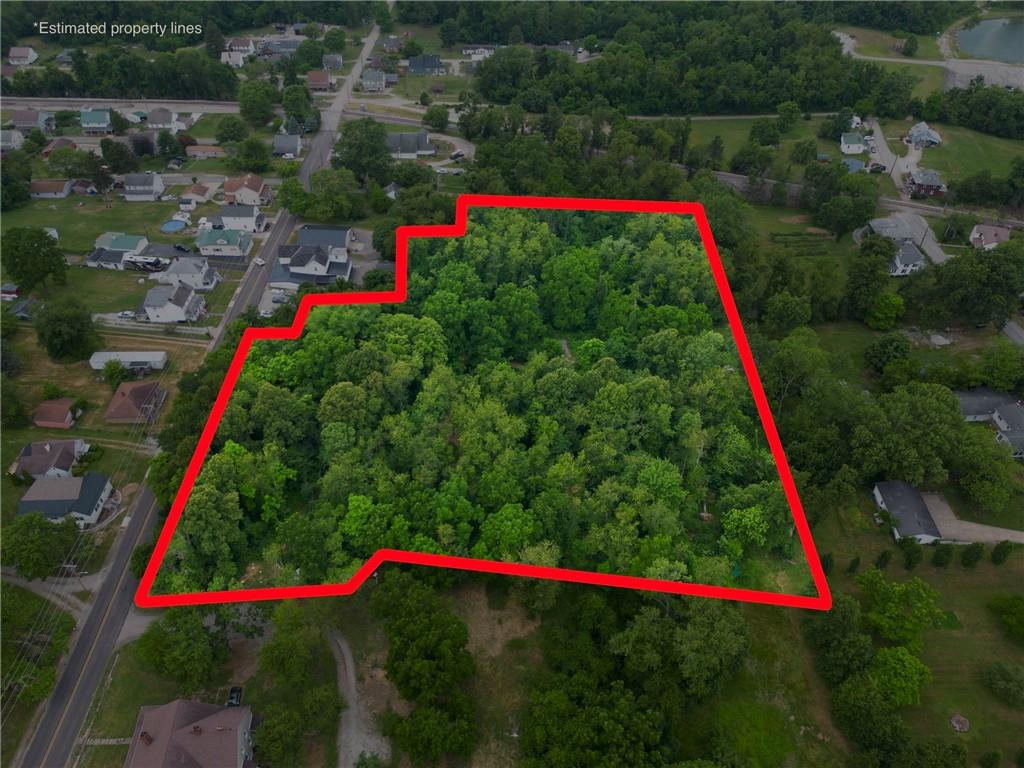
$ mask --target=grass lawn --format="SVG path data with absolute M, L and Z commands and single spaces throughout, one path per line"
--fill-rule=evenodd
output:
M 82 758 L 79 764 L 80 768 L 122 768 L 127 757 L 130 745 L 97 745 L 86 747 L 82 754 Z
M 108 201 L 98 196 L 72 195 L 65 199 L 33 200 L 28 205 L 5 213 L 1 225 L 3 230 L 15 227 L 56 227 L 60 236 L 59 245 L 66 253 L 85 254 L 93 251 L 96 237 L 108 231 L 126 232 L 146 235 L 151 241 L 173 243 L 178 236 L 161 234 L 158 227 L 178 210 L 175 202 L 126 202 L 116 199 Z
M 956 484 L 951 482 L 943 485 L 939 489 L 958 518 L 988 525 L 1024 531 L 1024 466 L 1017 464 L 1016 469 L 1017 486 L 1016 492 L 1005 509 L 995 513 L 985 511 L 965 495 L 961 488 Z M 979 425 L 978 429 L 986 428 Z
M 423 47 L 423 54 L 438 54 L 446 58 L 461 57 L 461 50 L 458 46 L 451 49 L 443 49 L 438 26 L 404 25 L 396 25 L 395 32 L 399 37 L 408 34 Z M 379 51 L 383 52 L 383 42 L 387 35 L 381 34 L 378 44 Z
M 112 660 L 109 676 L 110 684 L 105 688 L 101 688 L 94 701 L 95 717 L 91 735 L 96 738 L 122 738 L 132 736 L 140 707 L 146 705 L 159 705 L 171 701 L 182 693 L 177 682 L 155 671 L 142 660 L 137 651 L 137 643 L 130 643 L 117 652 Z
M 832 258 L 844 262 L 850 259 L 857 249 L 849 234 L 836 241 L 832 235 L 814 226 L 807 212 L 791 208 L 753 204 L 751 221 L 759 232 L 766 246 L 783 245 L 794 251 L 797 256 L 816 260 Z
M 856 49 L 858 53 L 868 56 L 887 57 L 901 57 L 900 48 L 904 39 L 912 33 L 897 31 L 891 34 L 878 30 L 859 27 L 852 27 L 844 26 L 837 29 L 854 37 L 856 41 Z M 929 60 L 942 60 L 936 37 L 925 34 L 914 34 L 918 41 L 918 50 L 914 57 L 907 57 L 911 63 L 914 59 Z
M 941 734 L 944 741 L 956 739 L 967 745 L 972 766 L 987 751 L 1000 748 L 1007 757 L 1020 748 L 1021 716 L 996 699 L 980 680 L 981 672 L 992 660 L 1001 659 L 1019 664 L 1024 663 L 1024 649 L 1010 641 L 986 606 L 994 596 L 1019 592 L 1024 579 L 1024 552 L 1017 550 L 1003 566 L 994 566 L 987 557 L 973 569 L 964 569 L 957 560 L 946 569 L 937 569 L 928 562 L 932 551 L 926 547 L 926 561 L 912 571 L 940 592 L 939 606 L 957 619 L 949 622 L 949 628 L 926 630 L 922 660 L 932 670 L 933 681 L 923 688 L 921 705 L 903 709 L 903 717 L 918 739 L 929 739 Z M 864 570 L 884 548 L 895 549 L 891 537 L 870 522 L 873 503 L 865 490 L 857 506 L 827 513 L 814 532 L 819 551 L 832 553 L 836 564 L 829 578 L 833 591 L 854 592 L 853 577 L 845 572 L 849 561 L 859 555 Z M 971 721 L 970 732 L 957 735 L 949 725 L 949 717 L 958 711 Z M 886 570 L 889 579 L 904 580 L 909 576 L 896 555 Z
M 995 176 L 1006 177 L 1012 158 L 1024 156 L 1024 141 L 1008 139 L 992 136 L 963 127 L 934 124 L 943 141 L 940 146 L 924 150 L 921 165 L 939 171 L 947 181 L 959 179 L 987 169 Z
M 908 73 L 919 79 L 913 89 L 912 96 L 923 99 L 933 92 L 944 90 L 945 69 L 941 66 L 921 64 L 907 64 L 877 61 L 873 63 L 891 72 L 898 71 Z
M 407 75 L 400 78 L 398 84 L 391 89 L 392 93 L 415 100 L 425 91 L 429 93 L 434 100 L 445 99 L 455 100 L 460 93 L 468 89 L 471 84 L 470 78 L 454 75 L 447 75 L 440 77 L 433 76 Z M 431 89 L 436 86 L 443 86 L 443 92 L 437 94 Z
M 822 117 L 809 120 L 798 119 L 792 128 L 781 137 L 780 144 L 775 154 L 775 161 L 769 170 L 768 177 L 778 179 L 788 175 L 790 181 L 798 181 L 803 178 L 804 167 L 789 162 L 790 155 L 795 144 L 808 138 L 815 138 L 818 152 L 826 152 L 834 157 L 839 157 L 839 149 L 837 143 L 818 138 L 818 129 L 823 121 Z M 692 120 L 689 142 L 691 146 L 709 144 L 716 135 L 721 136 L 724 146 L 724 169 L 728 171 L 728 161 L 747 143 L 750 130 L 756 119 L 742 118 L 738 119 L 719 118 L 711 120 Z
M 146 278 L 145 273 L 130 271 L 120 271 L 78 266 L 70 266 L 67 271 L 67 280 L 65 286 L 51 286 L 43 292 L 36 291 L 44 301 L 76 298 L 93 313 L 109 313 L 138 307 L 149 290 L 158 284 Z

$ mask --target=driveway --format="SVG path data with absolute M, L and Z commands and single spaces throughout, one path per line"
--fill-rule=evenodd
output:
M 950 541 L 970 543 L 978 542 L 994 544 L 1004 540 L 1024 544 L 1024 531 L 992 526 L 961 520 L 957 517 L 942 495 L 937 493 L 921 493 L 926 505 L 943 538 Z
M 943 251 L 928 223 L 924 218 L 917 214 L 904 211 L 892 212 L 891 217 L 900 219 L 909 227 L 914 234 L 914 241 L 934 264 L 942 264 L 951 257 Z
M 1014 320 L 1010 320 L 1003 326 L 1003 332 L 1015 345 L 1024 346 L 1024 328 L 1021 324 Z
M 337 738 L 338 768 L 353 768 L 362 753 L 379 755 L 384 763 L 390 758 L 390 744 L 377 730 L 373 714 L 368 710 L 364 701 L 360 698 L 356 677 L 356 666 L 350 646 L 342 634 L 334 630 L 330 634 L 330 646 L 336 662 L 339 692 L 347 705 L 341 714 Z

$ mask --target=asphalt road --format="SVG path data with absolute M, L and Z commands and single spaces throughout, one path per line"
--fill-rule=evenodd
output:
M 137 544 L 147 540 L 155 524 L 157 504 L 152 492 L 143 485 L 131 511 L 131 520 L 117 544 L 110 570 L 97 593 L 93 606 L 45 704 L 36 730 L 27 746 L 15 760 L 14 764 L 26 768 L 64 768 L 71 757 L 77 738 L 133 601 L 138 582 L 128 568 L 130 557 Z
M 15 109 L 74 110 L 92 107 L 111 107 L 119 109 L 148 111 L 160 107 L 166 108 L 176 112 L 236 113 L 240 110 L 236 101 L 205 101 L 106 99 L 81 97 L 69 98 L 45 97 L 4 97 L 5 108 Z

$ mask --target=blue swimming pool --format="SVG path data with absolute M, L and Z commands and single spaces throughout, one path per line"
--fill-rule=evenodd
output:
M 175 233 L 184 230 L 187 226 L 185 222 L 178 220 L 170 220 L 163 223 L 160 228 L 160 231 L 164 233 Z

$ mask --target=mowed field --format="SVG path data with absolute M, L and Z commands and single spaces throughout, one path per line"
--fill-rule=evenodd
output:
M 1001 567 L 991 564 L 988 546 L 985 557 L 973 570 L 962 567 L 958 558 L 945 570 L 930 565 L 931 547 L 925 547 L 925 561 L 908 574 L 889 534 L 872 523 L 873 502 L 865 491 L 859 504 L 831 512 L 814 530 L 819 553 L 831 553 L 835 564 L 829 578 L 832 589 L 856 594 L 855 577 L 845 571 L 854 557 L 861 557 L 860 571 L 869 568 L 883 549 L 893 550 L 893 558 L 886 571 L 887 579 L 902 581 L 912 576 L 920 577 L 939 592 L 939 605 L 948 615 L 947 627 L 926 630 L 922 660 L 932 671 L 933 681 L 923 687 L 921 705 L 903 709 L 902 715 L 917 739 L 961 740 L 969 750 L 972 765 L 989 750 L 1000 749 L 1009 758 L 1022 746 L 1022 716 L 998 700 L 982 682 L 982 673 L 988 664 L 999 659 L 1024 665 L 1024 648 L 1012 642 L 986 605 L 995 596 L 1020 593 L 1024 578 L 1024 552 L 1018 548 Z M 971 731 L 959 735 L 950 728 L 949 718 L 957 712 L 969 719 Z
M 837 27 L 838 31 L 844 32 L 855 38 L 856 51 L 864 56 L 892 57 L 902 55 L 901 48 L 903 42 L 911 33 L 903 32 L 896 30 L 889 34 L 880 30 L 851 26 Z M 925 60 L 940 60 L 941 56 L 936 36 L 924 34 L 914 34 L 918 41 L 918 49 L 914 57 L 907 57 L 908 62 L 912 62 L 916 59 Z
M 943 90 L 945 78 L 945 69 L 939 66 L 924 64 L 914 64 L 910 58 L 907 64 L 879 61 L 874 63 L 887 70 L 905 72 L 918 79 L 912 91 L 912 96 L 923 99 L 933 92 Z

